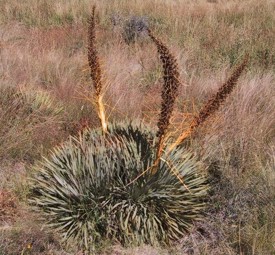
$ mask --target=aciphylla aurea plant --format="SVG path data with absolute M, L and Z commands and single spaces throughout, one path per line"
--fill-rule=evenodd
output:
M 168 244 L 181 238 L 190 228 L 195 221 L 201 218 L 205 205 L 204 201 L 209 187 L 207 180 L 207 174 L 201 170 L 200 164 L 190 150 L 181 145 L 184 139 L 188 136 L 211 115 L 216 111 L 233 89 L 246 64 L 246 61 L 239 67 L 217 93 L 206 105 L 195 119 L 189 130 L 182 133 L 174 142 L 167 138 L 169 124 L 180 84 L 178 66 L 175 58 L 164 44 L 148 28 L 148 35 L 156 46 L 163 65 L 163 80 L 162 103 L 157 128 L 146 125 L 139 120 L 134 120 L 115 123 L 107 123 L 104 107 L 103 95 L 104 87 L 99 59 L 96 47 L 96 39 L 95 8 L 89 21 L 89 35 L 88 58 L 95 95 L 96 104 L 101 122 L 101 128 L 84 130 L 78 137 L 71 137 L 60 146 L 54 149 L 50 157 L 44 159 L 36 165 L 34 175 L 31 180 L 32 192 L 31 203 L 44 217 L 48 225 L 59 232 L 66 243 L 74 243 L 89 254 L 95 251 L 96 245 L 106 238 L 126 245 L 133 244 L 138 245 L 144 243 L 153 245 L 160 244 Z

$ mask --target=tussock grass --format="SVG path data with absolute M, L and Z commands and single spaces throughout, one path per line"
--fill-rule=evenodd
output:
M 1 135 L 0 142 L 3 146 L 0 150 L 0 157 L 5 159 L 12 158 L 28 158 L 32 161 L 36 155 L 37 157 L 42 148 L 39 148 L 39 144 L 36 144 L 36 140 L 43 141 L 44 146 L 54 143 L 57 138 L 55 135 L 54 130 L 58 125 L 59 120 L 58 116 L 63 109 L 55 103 L 46 92 L 38 91 L 32 91 L 31 94 L 29 90 L 21 89 L 17 89 L 12 87 L 4 86 L 1 90 L 0 104 L 1 108 L 0 113 L 1 122 L 0 127 L 0 133 Z M 40 132 L 44 132 L 47 130 L 50 137 L 43 136 Z

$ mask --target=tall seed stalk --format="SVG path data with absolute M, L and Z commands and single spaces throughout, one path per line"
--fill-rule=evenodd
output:
M 104 133 L 108 132 L 107 131 L 107 124 L 104 104 L 103 103 L 103 90 L 102 73 L 99 59 L 98 54 L 96 48 L 96 42 L 95 21 L 95 6 L 93 6 L 92 13 L 92 14 L 89 20 L 88 35 L 88 60 L 91 73 L 90 73 L 93 84 L 95 91 L 95 100 L 97 108 L 99 118 L 100 118 L 102 128 Z
M 175 100 L 178 94 L 178 89 L 180 85 L 179 79 L 179 75 L 178 66 L 175 58 L 170 52 L 168 48 L 158 39 L 154 36 L 152 32 L 148 29 L 148 34 L 149 36 L 157 47 L 158 52 L 163 66 L 163 84 L 162 93 L 161 98 L 162 96 L 161 111 L 159 117 L 158 124 L 157 122 L 158 130 L 157 135 L 159 138 L 157 145 L 156 161 L 152 169 L 152 174 L 156 173 L 164 146 L 164 144 L 170 122 L 171 117 L 174 106 Z
M 229 78 L 219 89 L 216 94 L 211 97 L 204 106 L 199 113 L 194 119 L 191 124 L 188 130 L 184 131 L 170 147 L 168 151 L 171 151 L 176 147 L 181 144 L 184 140 L 190 136 L 195 129 L 201 125 L 211 116 L 219 109 L 222 104 L 231 93 L 236 86 L 238 80 L 248 63 L 249 57 L 250 56 L 246 55 L 243 60 L 241 64 L 235 68 L 235 70 Z

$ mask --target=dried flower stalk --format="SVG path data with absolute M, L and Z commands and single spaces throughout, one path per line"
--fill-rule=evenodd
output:
M 88 37 L 88 60 L 91 72 L 90 74 L 92 79 L 95 91 L 95 99 L 97 107 L 98 113 L 103 131 L 106 132 L 107 130 L 107 124 L 106 119 L 105 108 L 103 102 L 103 90 L 102 73 L 99 59 L 98 54 L 96 48 L 96 43 L 95 22 L 95 6 L 93 6 L 92 13 L 92 14 L 89 20 Z
M 159 116 L 159 120 L 157 125 L 158 127 L 158 131 L 157 136 L 159 137 L 159 141 L 157 147 L 156 160 L 152 171 L 153 175 L 156 171 L 160 161 L 161 155 L 164 145 L 164 143 L 172 114 L 174 106 L 175 100 L 178 94 L 178 89 L 180 84 L 179 79 L 179 75 L 178 66 L 175 57 L 171 54 L 169 50 L 160 40 L 155 37 L 148 28 L 148 34 L 157 47 L 158 52 L 163 66 L 163 80 L 164 80 L 162 92 L 162 96 L 161 111 Z
M 236 86 L 238 80 L 248 63 L 249 57 L 247 54 L 244 59 L 240 65 L 236 67 L 235 71 L 232 74 L 229 78 L 219 89 L 216 94 L 212 96 L 201 110 L 198 115 L 194 119 L 191 124 L 189 129 L 183 132 L 177 139 L 175 143 L 170 146 L 169 151 L 171 151 L 177 146 L 183 142 L 187 137 L 189 137 L 196 128 L 201 125 L 211 116 L 219 109 L 222 104 L 231 93 Z

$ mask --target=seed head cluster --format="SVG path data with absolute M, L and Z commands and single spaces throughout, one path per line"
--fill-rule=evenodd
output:
M 101 122 L 101 126 L 105 134 L 107 131 L 107 123 L 104 104 L 103 103 L 103 92 L 102 73 L 98 55 L 96 48 L 96 43 L 95 22 L 95 6 L 93 6 L 92 13 L 92 14 L 89 21 L 88 36 L 88 60 L 91 71 L 91 79 L 92 79 L 95 91 L 95 100 L 97 105 L 98 115 Z
M 89 20 L 88 37 L 88 60 L 91 71 L 91 76 L 94 86 L 95 90 L 95 94 L 98 98 L 101 94 L 103 85 L 102 84 L 102 77 L 101 66 L 100 66 L 98 54 L 96 49 L 96 45 L 95 24 L 95 5 L 92 10 L 92 12 L 91 16 Z
M 219 89 L 215 95 L 211 98 L 208 101 L 198 114 L 194 119 L 191 124 L 188 130 L 184 131 L 171 146 L 170 145 L 169 151 L 171 151 L 177 146 L 183 142 L 186 138 L 190 137 L 190 136 L 197 127 L 203 124 L 206 120 L 207 119 L 215 113 L 226 99 L 231 93 L 235 87 L 239 78 L 246 67 L 248 63 L 249 57 L 247 54 L 244 59 L 240 65 L 236 67 L 235 71 L 232 74 L 229 78 Z
M 157 47 L 163 67 L 163 78 L 164 80 L 162 92 L 162 101 L 161 110 L 158 123 L 158 131 L 157 136 L 161 137 L 165 135 L 168 128 L 174 105 L 175 101 L 178 94 L 178 89 L 180 84 L 179 79 L 179 75 L 178 66 L 175 58 L 170 52 L 166 46 L 158 39 L 154 36 L 150 30 L 148 30 L 148 34 Z
M 200 125 L 211 115 L 217 110 L 218 110 L 220 106 L 225 100 L 235 87 L 239 78 L 247 65 L 248 61 L 248 55 L 246 55 L 244 59 L 240 65 L 236 67 L 235 71 L 232 74 L 226 82 L 220 87 L 218 91 L 205 105 L 194 120 L 191 126 L 192 130 L 193 129 Z

